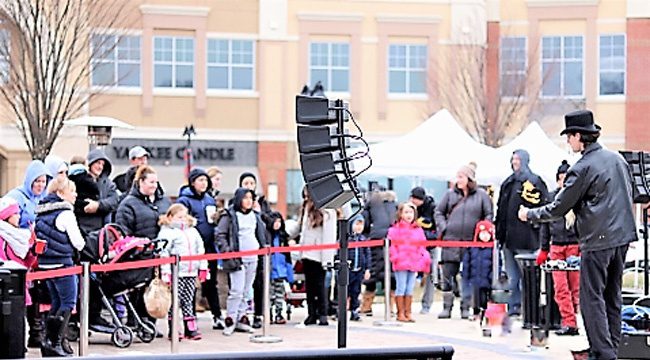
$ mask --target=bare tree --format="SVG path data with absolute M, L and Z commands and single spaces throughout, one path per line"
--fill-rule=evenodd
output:
M 495 147 L 502 145 L 503 139 L 511 132 L 518 133 L 529 123 L 538 101 L 539 95 L 544 79 L 532 72 L 539 68 L 531 59 L 536 59 L 536 48 L 529 49 L 527 54 L 512 54 L 511 61 L 499 62 L 498 46 L 492 47 L 488 44 L 469 43 L 449 45 L 444 51 L 444 55 L 439 61 L 438 81 L 436 87 L 441 106 L 449 110 L 474 138 L 484 144 Z
M 0 101 L 15 119 L 15 123 L 34 159 L 43 159 L 50 151 L 63 125 L 63 120 L 76 116 L 98 92 L 90 90 L 90 77 L 95 66 L 93 59 L 101 58 L 114 49 L 115 41 L 109 43 L 106 35 L 118 32 L 124 25 L 129 9 L 137 1 L 119 0 L 12 0 L 0 2 L 0 33 L 0 71 L 5 71 L 0 81 Z M 100 31 L 103 36 L 95 36 Z

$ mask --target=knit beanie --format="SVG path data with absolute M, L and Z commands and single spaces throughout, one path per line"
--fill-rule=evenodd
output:
M 476 167 L 477 167 L 476 163 L 472 162 L 469 163 L 469 164 L 461 166 L 458 172 L 464 175 L 472 182 L 476 182 Z
M 257 180 L 256 177 L 253 173 L 247 172 L 245 172 L 241 174 L 239 178 L 239 185 L 241 188 L 243 180 L 248 177 L 250 177 L 254 179 L 257 184 Z
M 0 198 L 0 220 L 6 220 L 13 215 L 18 214 L 20 210 L 19 205 L 16 200 L 10 197 L 4 196 L 6 197 Z
M 204 176 L 206 177 L 208 184 L 208 188 L 209 190 L 212 186 L 211 180 L 207 173 L 204 169 L 196 167 L 191 170 L 188 177 L 189 183 L 191 186 L 199 177 Z
M 411 190 L 410 197 L 420 200 L 424 200 L 426 196 L 426 192 L 424 188 L 420 187 L 416 187 Z
M 560 166 L 558 167 L 556 175 L 556 181 L 559 180 L 559 176 L 560 174 L 564 174 L 568 172 L 568 170 L 570 167 L 567 160 L 563 160 Z

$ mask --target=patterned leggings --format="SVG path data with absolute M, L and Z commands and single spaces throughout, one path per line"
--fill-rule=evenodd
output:
M 285 305 L 285 289 L 284 285 L 285 279 L 274 279 L 271 283 L 271 287 L 270 291 L 271 301 L 272 307 L 274 307 L 276 316 L 281 316 L 283 309 Z
M 196 277 L 179 277 L 179 304 L 183 317 L 186 318 L 195 317 L 194 306 L 194 301 L 196 290 Z M 172 310 L 170 307 L 169 313 L 170 319 L 172 315 Z

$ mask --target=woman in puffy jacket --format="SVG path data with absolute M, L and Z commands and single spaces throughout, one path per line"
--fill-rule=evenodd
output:
M 428 273 L 430 269 L 431 261 L 429 254 L 424 245 L 414 244 L 414 242 L 427 241 L 423 229 L 414 222 L 417 217 L 416 206 L 410 202 L 399 204 L 397 215 L 397 221 L 388 231 L 387 235 L 391 242 L 390 251 L 390 259 L 392 267 L 395 272 L 396 284 L 396 288 L 395 295 L 398 313 L 397 320 L 404 322 L 415 322 L 411 317 L 411 306 L 416 274 L 420 272 Z

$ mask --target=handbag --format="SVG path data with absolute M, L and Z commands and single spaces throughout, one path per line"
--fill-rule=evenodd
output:
M 167 317 L 171 304 L 171 293 L 169 288 L 160 278 L 158 268 L 156 268 L 154 278 L 145 291 L 144 296 L 144 301 L 146 309 L 150 316 L 159 319 Z

